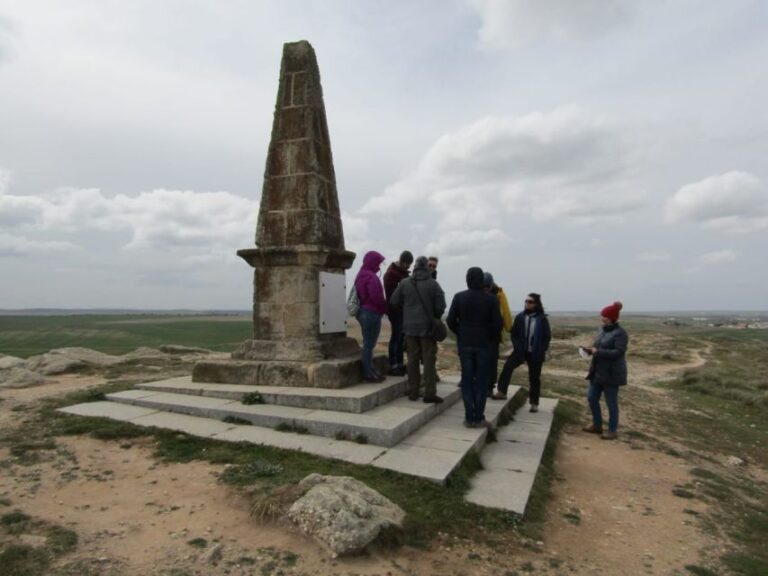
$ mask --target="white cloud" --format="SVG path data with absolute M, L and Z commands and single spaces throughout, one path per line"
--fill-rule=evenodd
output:
M 696 273 L 708 268 L 720 266 L 733 262 L 738 258 L 737 254 L 732 250 L 728 249 L 720 249 L 722 250 L 713 251 L 705 253 L 697 257 L 694 262 L 684 271 L 690 273 Z
M 361 209 L 362 214 L 394 214 L 422 201 L 439 216 L 435 224 L 446 248 L 459 247 L 447 234 L 456 232 L 457 237 L 471 237 L 476 230 L 485 233 L 502 228 L 504 213 L 528 216 L 536 220 L 564 219 L 580 223 L 619 219 L 642 205 L 645 194 L 634 186 L 631 167 L 635 149 L 613 122 L 575 106 L 565 106 L 548 113 L 534 113 L 519 117 L 488 117 L 439 138 L 424 155 L 414 172 L 386 188 L 383 194 L 371 198 Z M 509 241 L 507 237 L 494 236 L 496 242 Z
M 2 15 L 0 15 L 0 63 L 9 58 L 11 51 L 12 37 L 15 32 L 14 27 L 11 21 Z
M 505 246 L 512 241 L 503 230 L 496 229 L 488 230 L 473 230 L 469 231 L 459 230 L 445 230 L 439 236 L 438 240 L 429 243 L 425 251 L 429 254 L 433 254 L 442 256 L 447 255 L 455 259 L 467 256 L 478 250 L 483 251 Z
M 344 213 L 342 213 L 342 223 L 344 232 L 345 246 L 347 250 L 358 251 L 369 243 L 370 239 L 369 232 L 369 222 L 367 218 Z
M 736 259 L 736 253 L 728 249 L 724 249 L 722 250 L 714 251 L 703 254 L 699 259 L 702 264 L 711 265 L 725 263 L 733 261 Z
M 237 246 L 253 237 L 258 206 L 256 202 L 225 192 L 201 192 L 158 189 L 133 196 L 120 194 L 110 198 L 97 189 L 62 188 L 36 197 L 9 195 L 0 187 L 0 222 L 9 228 L 50 232 L 73 233 L 89 230 L 107 231 L 128 230 L 132 236 L 125 248 L 187 247 L 204 245 L 208 248 Z
M 54 252 L 66 252 L 74 250 L 77 248 L 74 244 L 68 242 L 56 241 L 41 241 L 31 240 L 23 236 L 12 235 L 5 233 L 0 233 L 0 257 L 15 256 L 25 256 L 35 254 L 44 254 Z
M 750 232 L 768 227 L 768 187 L 757 177 L 749 173 L 740 171 L 732 171 L 719 175 L 711 176 L 700 181 L 683 185 L 665 204 L 665 219 L 668 223 L 689 222 L 697 222 L 708 228 L 722 229 L 734 232 Z
M 481 26 L 478 34 L 480 47 L 490 51 L 511 49 L 530 42 L 541 40 L 566 40 L 599 35 L 626 19 L 629 12 L 630 2 L 620 0 L 525 0 L 469 0 L 469 5 L 478 12 L 481 20 Z
M 661 250 L 655 251 L 650 251 L 639 253 L 637 256 L 637 260 L 641 262 L 654 263 L 661 262 L 670 261 L 672 257 L 667 251 Z

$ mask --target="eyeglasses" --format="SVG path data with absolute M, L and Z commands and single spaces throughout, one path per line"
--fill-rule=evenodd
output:
M 536 302 L 535 300 L 531 299 L 526 299 L 525 302 L 527 304 L 535 304 Z

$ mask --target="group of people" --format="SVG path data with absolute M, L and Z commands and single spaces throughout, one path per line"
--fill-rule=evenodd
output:
M 523 310 L 513 318 L 503 289 L 494 282 L 493 274 L 471 266 L 466 273 L 467 289 L 454 295 L 445 322 L 456 335 L 461 371 L 461 385 L 465 414 L 464 425 L 471 428 L 489 425 L 485 417 L 486 399 L 505 400 L 514 370 L 523 364 L 527 364 L 529 411 L 538 412 L 541 387 L 541 372 L 551 340 L 551 328 L 539 293 L 528 293 Z M 363 257 L 363 264 L 355 280 L 360 306 L 356 316 L 361 326 L 363 339 L 362 356 L 364 382 L 382 382 L 386 377 L 374 368 L 373 351 L 379 336 L 383 316 L 388 315 L 391 329 L 388 351 L 389 375 L 407 375 L 409 400 L 419 400 L 423 383 L 423 403 L 440 403 L 444 401 L 437 393 L 437 342 L 433 333 L 434 320 L 442 318 L 446 308 L 445 294 L 437 280 L 437 257 L 414 256 L 406 250 L 387 269 L 381 282 L 378 275 L 385 257 L 371 250 Z M 618 322 L 622 303 L 615 302 L 601 311 L 602 325 L 592 346 L 581 347 L 583 353 L 591 358 L 587 398 L 593 421 L 584 431 L 598 434 L 605 439 L 616 439 L 619 418 L 618 389 L 627 382 L 626 354 L 628 335 Z M 508 333 L 514 348 L 498 374 L 499 349 Z M 608 427 L 604 428 L 600 406 L 600 397 L 604 395 L 609 414 Z M 409 358 L 404 365 L 405 351 Z

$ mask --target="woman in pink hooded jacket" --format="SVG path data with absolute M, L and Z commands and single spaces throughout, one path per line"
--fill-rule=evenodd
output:
M 360 307 L 356 317 L 361 326 L 363 341 L 362 354 L 363 380 L 367 382 L 382 382 L 385 378 L 373 368 L 373 351 L 380 333 L 382 317 L 387 311 L 387 306 L 382 282 L 378 275 L 381 265 L 386 258 L 376 251 L 369 251 L 364 256 L 362 266 L 355 279 L 355 285 L 360 303 Z

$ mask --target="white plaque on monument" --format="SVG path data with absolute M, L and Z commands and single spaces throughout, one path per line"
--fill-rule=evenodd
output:
M 320 291 L 319 306 L 320 334 L 346 332 L 347 326 L 346 291 L 345 293 L 346 283 L 345 274 L 330 273 L 321 271 L 319 275 Z

